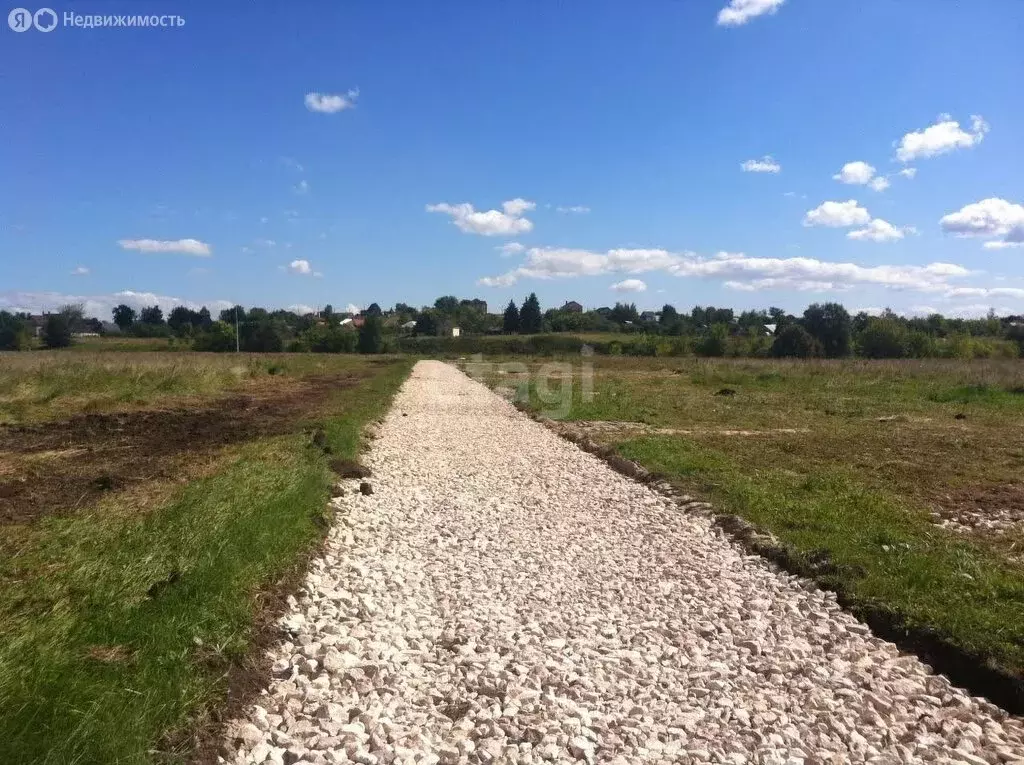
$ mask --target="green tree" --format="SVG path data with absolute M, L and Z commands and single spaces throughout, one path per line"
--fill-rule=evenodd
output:
M 367 316 L 376 316 L 380 317 L 383 312 L 380 306 L 376 302 L 372 303 L 365 309 L 364 314 Z
M 60 307 L 59 313 L 65 317 L 68 322 L 72 333 L 87 331 L 86 321 L 84 315 L 84 304 L 66 304 Z
M 1024 358 L 1024 321 L 1010 326 L 1007 331 L 1007 338 L 1016 343 L 1019 347 L 1020 355 Z
M 539 302 L 534 292 L 524 301 L 519 313 L 519 323 L 520 331 L 524 334 L 535 334 L 540 332 L 542 328 L 542 313 Z
M 850 315 L 842 305 L 837 303 L 827 303 L 823 304 L 813 304 L 804 311 L 803 322 L 804 327 L 821 345 L 823 355 L 829 358 L 838 358 L 850 355 L 852 340 L 852 323 Z
M 352 331 L 343 329 L 333 324 L 327 325 L 314 325 L 305 332 L 303 337 L 310 351 L 317 353 L 350 353 L 356 351 L 357 335 Z
M 240 327 L 240 344 L 242 350 L 255 353 L 278 353 L 284 349 L 287 329 L 283 324 L 279 324 L 268 318 L 257 321 L 248 321 Z
M 436 336 L 438 333 L 439 325 L 438 318 L 434 310 L 430 309 L 422 312 L 417 320 L 414 330 L 414 335 L 419 336 Z
M 676 308 L 670 304 L 665 304 L 662 308 L 659 320 L 660 324 L 664 327 L 669 328 L 675 325 L 679 320 L 679 314 Z
M 786 313 L 783 309 L 776 307 L 770 307 L 768 310 L 768 315 L 770 319 L 770 323 L 774 323 L 776 326 L 776 333 L 780 327 L 795 321 L 794 317 Z
M 164 324 L 163 312 L 158 305 L 143 308 L 140 312 L 139 319 L 142 324 L 154 326 L 159 326 Z
M 236 322 L 236 317 L 239 323 L 246 321 L 246 313 L 244 307 L 237 305 L 231 308 L 223 309 L 219 314 L 219 321 L 234 325 Z
M 114 323 L 124 332 L 128 331 L 136 321 L 136 310 L 125 304 L 120 304 L 113 309 L 112 314 Z
M 208 329 L 200 333 L 193 341 L 193 350 L 201 352 L 225 352 L 234 351 L 236 347 L 234 325 L 219 321 L 212 323 Z
M 907 327 L 897 320 L 890 318 L 871 318 L 866 328 L 858 335 L 858 345 L 862 356 L 875 359 L 886 359 L 905 358 L 909 353 L 910 336 Z
M 26 350 L 30 344 L 30 333 L 25 320 L 7 311 L 0 311 L 0 350 L 9 351 Z
M 705 335 L 699 339 L 695 346 L 695 351 L 698 355 L 708 357 L 722 357 L 726 355 L 728 348 L 728 339 L 729 333 L 727 325 L 720 323 L 712 325 Z
M 629 304 L 616 302 L 615 306 L 611 310 L 609 318 L 616 323 L 623 324 L 628 321 L 635 322 L 640 318 L 635 304 Z
M 172 310 L 168 316 L 167 321 L 168 326 L 176 335 L 181 336 L 187 334 L 193 325 L 193 316 L 194 312 L 189 308 L 182 306 L 177 306 Z
M 455 315 L 459 307 L 459 301 L 457 297 L 449 295 L 440 297 L 435 301 L 434 308 L 440 314 L 442 318 L 450 318 Z
M 503 331 L 507 334 L 514 334 L 519 332 L 520 326 L 520 313 L 514 301 L 511 299 L 504 312 L 503 319 Z
M 72 318 L 68 313 L 58 312 L 47 316 L 43 329 L 42 338 L 43 345 L 47 348 L 56 349 L 69 347 L 72 343 Z
M 204 305 L 200 310 L 193 315 L 193 325 L 202 330 L 208 330 L 212 324 L 212 319 L 210 311 Z
M 360 353 L 367 354 L 372 354 L 381 353 L 383 346 L 382 322 L 380 317 L 375 315 L 367 315 L 364 320 L 363 326 L 359 328 L 358 341 L 358 349 Z
M 808 358 L 820 354 L 820 348 L 816 340 L 800 324 L 792 323 L 778 328 L 771 349 L 772 356 L 783 358 L 787 357 L 796 358 Z

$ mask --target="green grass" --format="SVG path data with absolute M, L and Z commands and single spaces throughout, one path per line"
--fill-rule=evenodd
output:
M 331 479 L 323 452 L 310 446 L 308 435 L 296 434 L 253 441 L 231 454 L 222 469 L 177 491 L 168 502 L 142 514 L 117 505 L 116 498 L 72 516 L 41 521 L 8 547 L 11 553 L 0 564 L 0 763 L 150 763 L 162 735 L 196 723 L 224 694 L 224 671 L 246 651 L 259 591 L 287 572 L 322 536 Z M 382 414 L 412 364 L 394 360 L 356 387 L 339 388 L 322 423 L 335 455 L 356 457 L 362 425 Z M 168 582 L 154 598 L 146 593 L 157 582 Z
M 275 377 L 283 379 L 365 368 L 365 359 L 351 355 L 299 354 L 248 354 L 80 352 L 74 353 L 41 351 L 32 353 L 0 353 L 0 424 L 59 418 L 79 412 L 94 412 L 148 405 L 156 398 L 165 403 L 172 398 L 208 397 Z

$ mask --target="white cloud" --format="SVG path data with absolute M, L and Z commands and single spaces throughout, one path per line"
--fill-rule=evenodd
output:
M 288 270 L 295 274 L 306 275 L 311 275 L 313 272 L 311 265 L 308 260 L 300 259 L 296 259 L 291 262 L 288 267 Z
M 122 239 L 117 242 L 124 250 L 133 250 L 145 253 L 176 253 L 204 257 L 212 255 L 212 249 L 209 244 L 192 238 L 172 240 L 135 239 Z
M 81 265 L 70 271 L 71 275 L 79 276 L 90 275 L 90 269 Z
M 721 9 L 717 17 L 717 24 L 723 26 L 735 26 L 742 25 L 754 18 L 767 13 L 774 13 L 784 4 L 785 0 L 731 0 L 725 8 Z
M 504 274 L 493 277 L 481 277 L 477 282 L 478 285 L 488 287 L 504 287 L 513 285 L 518 281 L 519 275 L 516 271 L 511 271 Z
M 647 285 L 644 281 L 637 279 L 627 279 L 611 285 L 610 289 L 619 292 L 630 292 L 635 293 L 647 291 Z
M 887 177 L 876 174 L 876 168 L 864 161 L 855 161 L 845 164 L 840 172 L 832 176 L 834 180 L 851 185 L 866 185 L 876 191 L 883 191 L 891 185 Z
M 903 239 L 906 233 L 912 233 L 916 230 L 911 227 L 899 228 L 882 219 L 873 219 L 865 228 L 854 230 L 847 233 L 848 239 L 878 242 L 888 242 Z
M 967 132 L 947 114 L 939 117 L 938 122 L 922 130 L 912 132 L 903 136 L 897 147 L 896 157 L 903 162 L 908 162 L 918 158 L 927 158 L 947 153 L 957 149 L 970 148 L 981 142 L 990 128 L 983 118 L 973 114 L 971 118 L 971 132 Z
M 348 303 L 345 307 L 343 312 L 353 314 L 357 314 L 359 313 L 364 309 L 352 303 Z
M 728 287 L 750 291 L 762 289 L 841 290 L 864 285 L 928 292 L 941 292 L 950 287 L 949 280 L 967 276 L 971 273 L 962 266 L 951 264 L 862 266 L 854 263 L 839 263 L 801 257 L 787 258 L 754 258 L 741 253 L 722 252 L 708 257 L 689 252 L 675 253 L 658 249 L 615 249 L 602 253 L 576 249 L 532 248 L 521 266 L 498 276 L 482 278 L 478 283 L 484 286 L 509 286 L 524 278 L 545 279 L 606 275 L 615 273 L 634 274 L 656 271 L 687 278 L 722 279 Z
M 276 246 L 276 241 L 271 239 L 259 238 L 254 240 L 254 244 L 261 247 L 268 248 L 272 248 Z
M 288 306 L 288 310 L 300 315 L 316 313 L 316 309 L 314 307 L 304 304 L 295 304 Z
M 351 89 L 345 94 L 324 94 L 317 92 L 306 93 L 304 101 L 307 109 L 314 112 L 323 113 L 336 113 L 346 109 L 354 108 L 359 94 L 359 89 Z
M 834 175 L 833 179 L 845 184 L 858 185 L 867 185 L 875 175 L 876 169 L 871 165 L 862 161 L 856 161 L 845 164 L 838 174 Z
M 991 304 L 977 303 L 946 307 L 940 312 L 947 317 L 971 318 L 976 319 L 981 318 L 985 318 L 990 310 L 994 310 L 997 315 L 1010 315 L 1019 313 L 1019 308 L 1015 309 L 1008 307 L 996 307 Z
M 914 179 L 917 173 L 917 169 L 912 167 L 908 167 L 903 169 L 899 171 L 899 175 L 908 179 Z
M 293 188 L 294 193 L 301 195 L 307 194 L 309 190 L 309 183 L 304 179 L 297 184 Z
M 963 237 L 982 237 L 996 240 L 988 242 L 983 246 L 989 249 L 999 249 L 1021 246 L 1024 242 L 1024 206 L 999 198 L 990 198 L 967 205 L 957 212 L 948 214 L 940 219 L 940 225 L 944 231 Z
M 581 205 L 576 205 L 567 207 L 561 206 L 555 208 L 557 212 L 565 214 L 587 214 L 592 211 L 589 207 Z
M 525 200 L 521 198 L 517 198 L 503 203 L 503 209 L 506 214 L 512 217 L 519 217 L 525 212 L 534 210 L 537 206 L 534 202 Z
M 85 315 L 108 321 L 112 318 L 112 309 L 119 304 L 125 304 L 137 309 L 158 304 L 166 315 L 175 307 L 182 306 L 197 310 L 205 305 L 215 316 L 221 310 L 235 305 L 231 301 L 223 300 L 194 301 L 147 292 L 126 290 L 109 294 L 91 295 L 72 295 L 53 292 L 0 292 L 0 309 L 38 313 L 57 310 L 64 304 L 83 304 Z
M 494 248 L 499 251 L 502 257 L 507 257 L 524 252 L 526 248 L 524 245 L 518 242 L 511 242 L 504 244 Z
M 740 166 L 744 172 L 765 173 L 769 173 L 776 174 L 781 172 L 781 166 L 771 155 L 767 155 L 760 159 L 753 159 L 744 161 Z
M 999 287 L 995 288 L 973 287 L 960 287 L 953 288 L 944 293 L 944 297 L 951 299 L 960 298 L 970 298 L 1003 297 L 1024 299 L 1024 288 L 1017 288 Z
M 845 202 L 827 201 L 816 208 L 807 212 L 803 222 L 803 226 L 823 226 L 840 228 L 867 224 L 872 218 L 865 208 L 860 207 L 857 201 L 849 200 Z
M 425 207 L 428 212 L 438 212 L 450 215 L 454 223 L 461 231 L 485 236 L 513 236 L 531 231 L 533 227 L 533 223 L 521 215 L 536 208 L 535 203 L 519 198 L 503 202 L 501 211 L 495 209 L 484 211 L 476 211 L 471 203 L 461 203 L 453 205 L 447 203 L 429 204 Z

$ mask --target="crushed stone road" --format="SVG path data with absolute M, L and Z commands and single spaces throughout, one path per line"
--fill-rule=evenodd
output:
M 274 681 L 245 718 L 229 725 L 229 761 L 241 763 L 531 763 L 564 762 L 655 763 L 1024 763 L 1024 725 L 987 702 L 975 699 L 882 640 L 838 607 L 833 597 L 744 553 L 701 517 L 683 514 L 673 502 L 622 476 L 516 411 L 512 406 L 447 364 L 421 361 L 400 392 L 368 456 L 374 493 L 364 497 L 351 488 L 333 502 L 339 513 L 324 554 L 312 564 L 305 587 L 282 622 L 289 635 L 274 652 Z

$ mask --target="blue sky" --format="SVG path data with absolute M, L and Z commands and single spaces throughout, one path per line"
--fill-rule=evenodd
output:
M 115 303 L 300 306 L 430 303 L 441 294 L 485 298 L 494 310 L 535 290 L 545 308 L 573 298 L 591 308 L 628 298 L 642 307 L 709 305 L 801 309 L 810 302 L 837 298 L 849 307 L 944 313 L 1024 312 L 1024 197 L 1023 2 L 1005 0 L 683 0 L 498 3 L 489 1 L 262 4 L 130 1 L 51 6 L 62 14 L 180 14 L 182 27 L 0 30 L 4 140 L 0 144 L 0 306 L 37 310 L 74 299 L 105 315 Z

